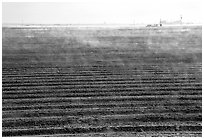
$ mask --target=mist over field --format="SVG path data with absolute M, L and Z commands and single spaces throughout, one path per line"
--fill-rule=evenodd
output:
M 188 136 L 202 136 L 202 75 L 202 26 L 196 26 L 154 27 L 122 28 L 83 28 L 61 27 L 31 27 L 6 27 L 2 28 L 2 127 L 2 132 L 3 136 L 110 136 Z
M 2 6 L 2 131 L 2 137 L 8 137 L 94 137 L 202 137 L 202 13 L 202 0 L 142 0 L 138 1 L 132 0 L 105 0 L 101 1 L 89 0 L 72 0 L 49 2 L 9 2 L 3 1 Z

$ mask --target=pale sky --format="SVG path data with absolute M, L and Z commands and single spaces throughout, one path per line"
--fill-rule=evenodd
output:
M 43 2 L 45 3 L 38 2 L 30 3 L 32 2 L 25 3 L 27 2 L 2 2 L 2 23 L 16 23 L 20 24 L 24 23 L 41 24 L 92 24 L 105 23 L 109 24 L 114 23 L 122 24 L 145 23 L 158 23 L 160 19 L 167 20 L 179 20 L 181 14 L 183 18 L 183 21 L 194 22 L 202 22 L 201 16 L 202 10 L 202 0 L 139 0 L 131 1 L 126 0 L 122 1 L 88 2 L 68 2 L 64 3 L 56 2 Z

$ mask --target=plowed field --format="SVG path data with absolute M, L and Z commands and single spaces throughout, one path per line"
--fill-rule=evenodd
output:
M 3 39 L 2 52 L 2 136 L 201 136 L 202 130 L 202 28 L 198 26 L 194 27 L 170 27 L 123 29 L 87 29 L 65 28 L 2 28 L 2 35 Z

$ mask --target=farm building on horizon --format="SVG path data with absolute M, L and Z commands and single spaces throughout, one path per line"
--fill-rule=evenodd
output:
M 161 18 L 159 24 L 149 24 L 145 27 L 156 27 L 166 25 L 181 25 L 183 23 L 182 20 L 182 16 L 180 16 L 180 20 L 171 21 L 165 20 L 161 20 Z

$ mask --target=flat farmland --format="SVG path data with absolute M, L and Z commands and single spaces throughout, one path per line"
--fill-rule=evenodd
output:
M 202 136 L 202 26 L 177 26 L 179 27 L 135 28 L 79 28 L 57 27 L 29 27 L 25 28 L 5 27 L 2 28 L 2 135 L 7 136 L 119 136 Z

